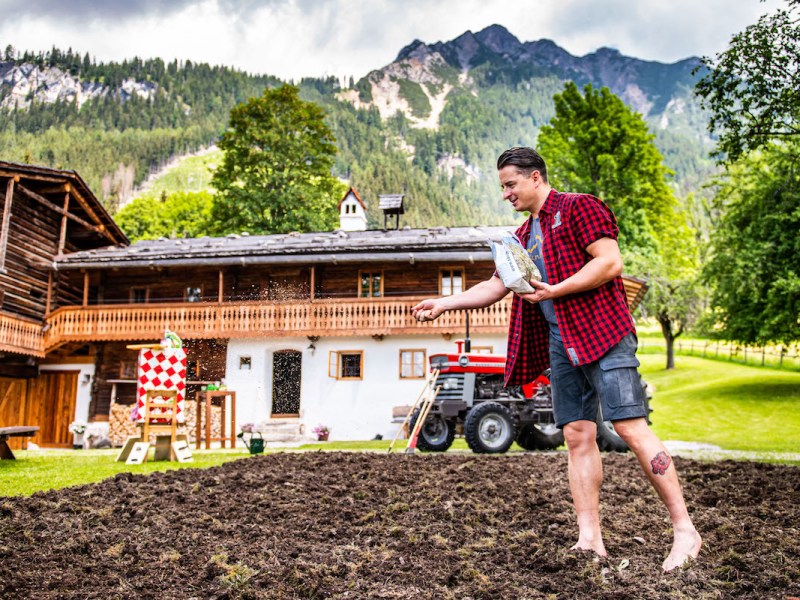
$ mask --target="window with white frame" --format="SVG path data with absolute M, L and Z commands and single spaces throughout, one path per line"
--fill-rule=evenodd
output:
M 359 380 L 363 379 L 363 351 L 348 350 L 342 351 L 331 351 L 329 354 L 329 377 L 341 380 Z
M 445 268 L 440 270 L 440 277 L 441 295 L 446 296 L 461 293 L 464 289 L 464 270 L 461 268 Z
M 402 379 L 425 379 L 426 350 L 422 349 L 400 349 L 400 356 L 399 377 Z

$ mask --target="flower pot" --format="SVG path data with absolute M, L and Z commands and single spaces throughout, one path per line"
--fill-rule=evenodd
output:
M 318 441 L 328 441 L 329 433 L 327 432 L 323 432 L 325 433 L 319 433 L 318 436 Z

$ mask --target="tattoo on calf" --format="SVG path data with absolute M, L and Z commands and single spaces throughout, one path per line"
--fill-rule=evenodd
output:
M 669 455 L 665 452 L 661 450 L 651 461 L 652 473 L 659 475 L 664 475 L 669 467 L 671 463 L 671 459 Z

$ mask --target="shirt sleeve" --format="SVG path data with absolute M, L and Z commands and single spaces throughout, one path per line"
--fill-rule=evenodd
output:
M 572 220 L 576 238 L 580 245 L 584 249 L 596 241 L 605 237 L 617 240 L 619 231 L 614 214 L 601 200 L 589 195 L 580 195 L 577 199 L 573 208 Z

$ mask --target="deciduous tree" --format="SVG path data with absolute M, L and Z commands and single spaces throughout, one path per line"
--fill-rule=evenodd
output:
M 337 221 L 336 205 L 345 188 L 331 173 L 336 151 L 333 135 L 324 120 L 325 113 L 318 105 L 300 100 L 296 86 L 284 85 L 275 89 L 268 89 L 259 97 L 248 100 L 231 111 L 229 130 L 221 138 L 219 146 L 224 152 L 223 160 L 214 173 L 212 183 L 219 192 L 213 205 L 212 214 L 219 233 L 247 231 L 251 233 L 281 233 L 332 229 Z
M 798 143 L 788 144 L 772 144 L 749 155 L 730 167 L 716 198 L 716 207 L 721 215 L 712 239 L 712 255 L 704 270 L 704 277 L 714 285 L 712 300 L 718 322 L 722 324 L 724 334 L 730 339 L 744 343 L 780 342 L 790 344 L 800 339 L 800 189 L 800 148 Z
M 719 132 L 720 137 L 716 154 L 723 161 L 733 162 L 746 152 L 760 147 L 774 139 L 796 138 L 800 133 L 800 6 L 800 0 L 789 0 L 787 9 L 762 16 L 759 21 L 733 37 L 728 48 L 713 59 L 707 57 L 702 60 L 709 71 L 696 85 L 696 93 L 701 97 L 703 106 L 711 111 L 709 130 Z
M 179 192 L 168 195 L 164 193 L 161 197 L 143 196 L 135 199 L 121 209 L 115 216 L 115 220 L 133 242 L 143 239 L 156 239 L 160 237 L 175 238 L 197 237 L 210 234 L 212 229 L 211 216 L 212 194 L 204 192 Z
M 698 288 L 695 284 L 698 265 L 697 248 L 683 208 L 677 201 L 668 184 L 669 173 L 644 120 L 606 88 L 597 91 L 587 84 L 582 95 L 574 83 L 568 82 L 562 93 L 555 96 L 556 116 L 541 131 L 538 146 L 548 162 L 548 174 L 554 187 L 568 191 L 590 193 L 603 199 L 615 213 L 620 231 L 619 241 L 627 273 L 648 279 L 651 290 L 645 298 L 645 308 L 658 320 L 667 344 L 667 369 L 674 366 L 673 342 L 695 319 Z

